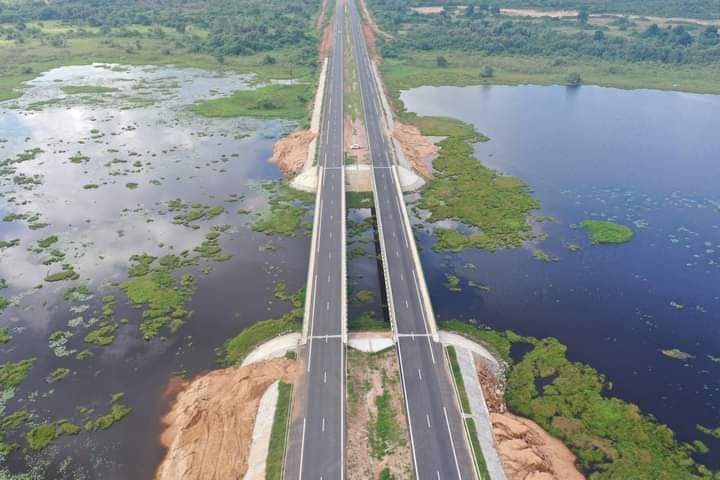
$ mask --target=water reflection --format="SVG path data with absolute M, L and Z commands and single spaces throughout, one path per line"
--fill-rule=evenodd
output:
M 163 410 L 162 389 L 172 371 L 197 371 L 215 366 L 215 349 L 245 326 L 285 311 L 270 300 L 274 281 L 282 276 L 292 290 L 302 286 L 307 262 L 308 238 L 273 239 L 274 249 L 263 249 L 270 239 L 248 229 L 256 213 L 238 215 L 239 208 L 258 212 L 267 205 L 267 195 L 259 183 L 280 178 L 277 169 L 267 161 L 275 138 L 294 126 L 285 122 L 244 119 L 209 120 L 194 116 L 189 109 L 194 101 L 248 88 L 249 77 L 219 75 L 192 69 L 96 65 L 56 68 L 32 81 L 22 98 L 0 105 L 0 159 L 14 159 L 35 147 L 43 150 L 31 159 L 7 164 L 13 169 L 0 176 L 0 214 L 26 217 L 0 223 L 0 240 L 19 239 L 20 245 L 1 250 L 0 275 L 9 285 L 0 293 L 14 302 L 2 315 L 2 326 L 10 326 L 14 339 L 0 348 L 3 361 L 38 358 L 29 377 L 8 405 L 8 411 L 25 404 L 39 422 L 67 418 L 79 422 L 78 406 L 88 406 L 103 414 L 113 393 L 123 392 L 134 413 L 108 431 L 62 438 L 46 453 L 54 462 L 71 454 L 74 466 L 91 478 L 150 478 L 162 452 L 157 439 Z M 137 328 L 141 312 L 129 306 L 117 283 L 127 278 L 129 256 L 142 253 L 160 256 L 194 249 L 213 225 L 232 225 L 220 243 L 233 260 L 224 263 L 202 262 L 195 271 L 195 291 L 188 307 L 194 312 L 181 331 L 166 338 L 145 342 Z M 90 326 L 102 320 L 100 299 L 109 293 L 117 297 L 115 318 L 129 318 L 129 324 L 121 326 L 112 345 L 97 348 L 82 341 Z M 210 220 L 197 220 L 198 230 L 175 223 L 167 203 L 178 198 L 188 204 L 224 207 L 225 212 Z M 87 284 L 95 297 L 73 304 L 62 297 L 66 287 Z M 44 282 L 47 273 L 59 271 L 63 263 L 70 264 L 80 277 L 77 281 Z M 49 349 L 48 336 L 59 329 L 72 332 L 68 343 Z M 73 373 L 60 383 L 47 384 L 47 374 L 60 366 L 70 368 Z M 62 88 L 69 86 L 107 87 L 103 93 L 67 94 Z M 38 241 L 55 235 L 59 238 L 48 248 L 38 249 Z M 75 353 L 89 348 L 95 355 L 89 360 L 76 360 Z M 53 249 L 65 255 L 62 261 L 46 265 Z M 17 184 L 15 176 L 37 177 L 36 184 Z M 20 454 L 11 458 L 12 468 L 23 469 Z M 42 222 L 45 228 L 29 229 Z
M 469 122 L 493 140 L 474 146 L 478 158 L 487 165 L 526 180 L 542 204 L 541 214 L 552 216 L 554 220 L 535 223 L 535 229 L 547 234 L 547 239 L 521 249 L 491 253 L 472 250 L 455 255 L 432 252 L 433 237 L 422 232 L 423 258 L 437 315 L 443 318 L 460 318 L 538 336 L 555 336 L 568 345 L 570 358 L 587 362 L 606 374 L 614 386 L 614 393 L 634 402 L 674 428 L 685 442 L 698 438 L 694 424 L 716 425 L 720 414 L 720 364 L 717 360 L 720 343 L 720 199 L 718 192 L 720 137 L 720 96 L 641 90 L 629 91 L 585 86 L 570 92 L 564 87 L 421 87 L 401 94 L 408 110 L 424 115 L 446 115 Z M 631 226 L 636 236 L 628 245 L 592 246 L 582 230 L 574 227 L 584 219 L 612 219 Z M 660 349 L 678 348 L 695 356 L 686 362 L 664 357 Z M 443 286 L 448 271 L 461 277 L 462 293 L 451 292 Z M 544 263 L 532 258 L 535 248 L 560 258 L 559 262 Z M 717 452 L 719 441 L 702 437 Z M 720 461 L 705 457 L 701 460 L 720 468 Z M 471 282 L 488 285 L 488 291 L 472 287 Z M 573 253 L 567 247 L 576 243 L 581 249 Z

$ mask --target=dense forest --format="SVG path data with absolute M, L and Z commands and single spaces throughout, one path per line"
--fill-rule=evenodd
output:
M 309 57 L 313 55 L 316 36 L 311 27 L 311 20 L 316 16 L 320 6 L 320 0 L 295 0 L 291 2 L 283 0 L 206 0 L 151 2 L 128 0 L 68 0 L 60 2 L 47 3 L 40 1 L 9 3 L 0 3 L 0 24 L 6 25 L 0 32 L 3 39 L 21 41 L 25 36 L 38 34 L 38 30 L 25 28 L 28 22 L 57 21 L 79 27 L 99 27 L 103 33 L 123 33 L 123 28 L 133 25 L 168 27 L 184 34 L 190 26 L 208 33 L 191 37 L 191 51 L 223 55 L 238 55 L 249 54 L 287 47 L 307 48 Z
M 681 1 L 663 0 L 494 0 L 490 3 L 499 8 L 521 8 L 552 9 L 586 9 L 592 13 L 618 13 L 625 14 L 703 18 L 720 18 L 720 3 L 716 0 L 685 0 Z M 412 6 L 450 5 L 464 5 L 477 2 L 458 0 L 407 0 L 406 4 Z
M 395 57 L 401 49 L 436 50 L 455 48 L 480 52 L 490 55 L 532 55 L 562 57 L 582 57 L 632 61 L 651 61 L 669 64 L 700 64 L 720 61 L 720 37 L 717 26 L 682 25 L 660 26 L 653 24 L 639 30 L 628 18 L 616 18 L 610 26 L 589 25 L 583 11 L 576 20 L 542 19 L 538 20 L 518 19 L 497 15 L 497 8 L 484 4 L 477 4 L 467 8 L 446 9 L 442 14 L 427 15 L 415 13 L 404 0 L 370 0 L 370 4 L 381 27 L 392 34 L 403 33 L 382 43 L 384 56 Z

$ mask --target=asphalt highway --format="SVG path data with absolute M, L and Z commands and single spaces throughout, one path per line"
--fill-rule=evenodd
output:
M 291 445 L 285 467 L 285 479 L 331 480 L 344 478 L 344 393 L 345 381 L 343 322 L 345 296 L 342 265 L 344 250 L 344 222 L 343 121 L 343 15 L 339 14 L 335 17 L 333 47 L 328 63 L 323 113 L 318 141 L 319 187 L 316 224 L 313 280 L 307 293 L 310 297 L 309 334 L 305 352 L 306 379 L 301 403 L 302 415 L 291 428 Z M 338 0 L 336 12 L 342 12 L 342 0 Z
M 461 417 L 454 395 L 442 346 L 434 341 L 428 328 L 428 315 L 418 281 L 423 272 L 414 261 L 411 245 L 414 240 L 405 227 L 410 224 L 401 204 L 404 200 L 394 171 L 392 147 L 383 120 L 378 86 L 372 73 L 370 59 L 361 29 L 360 17 L 354 0 L 349 0 L 350 23 L 358 68 L 358 75 L 363 102 L 370 156 L 373 164 L 375 204 L 381 232 L 381 246 L 383 250 L 390 307 L 394 313 L 394 329 L 398 341 L 397 345 L 416 476 L 421 479 L 468 479 L 476 478 L 465 439 Z

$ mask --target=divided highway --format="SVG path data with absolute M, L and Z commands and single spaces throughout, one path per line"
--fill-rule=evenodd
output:
M 467 447 L 462 419 L 455 398 L 442 346 L 432 338 L 429 322 L 433 314 L 421 288 L 422 268 L 414 259 L 415 247 L 397 175 L 393 160 L 392 146 L 383 121 L 379 87 L 376 83 L 361 27 L 361 20 L 354 0 L 349 0 L 350 21 L 358 68 L 358 74 L 368 137 L 368 145 L 373 167 L 373 181 L 378 224 L 379 228 L 390 314 L 396 339 L 416 477 L 422 479 L 475 479 L 473 462 Z
M 297 402 L 302 412 L 291 428 L 290 441 L 285 467 L 285 479 L 335 480 L 344 478 L 345 323 L 346 303 L 344 261 L 345 255 L 345 183 L 343 161 L 343 31 L 342 0 L 337 0 L 333 47 L 328 63 L 323 114 L 318 141 L 318 190 L 317 194 L 310 270 L 311 274 L 306 295 L 309 306 L 309 331 L 305 352 L 306 379 L 303 391 L 296 393 Z

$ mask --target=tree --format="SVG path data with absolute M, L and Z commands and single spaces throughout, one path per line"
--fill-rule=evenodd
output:
M 263 60 L 263 63 L 266 65 L 273 65 L 277 63 L 277 61 L 274 57 L 270 55 L 266 55 Z
M 482 78 L 492 78 L 494 75 L 494 71 L 492 67 L 488 66 L 484 66 L 481 71 L 480 76 Z
M 601 30 L 596 30 L 593 37 L 595 41 L 601 41 L 605 39 L 605 35 L 603 31 Z
M 436 59 L 437 66 L 441 68 L 447 68 L 449 64 L 448 63 L 447 59 L 443 56 L 438 56 Z
M 573 87 L 581 85 L 583 81 L 579 73 L 575 72 L 572 72 L 567 75 L 566 80 L 566 85 L 569 86 L 573 86 Z
M 578 22 L 582 24 L 587 24 L 589 18 L 589 14 L 586 8 L 583 7 L 578 10 L 577 19 Z

